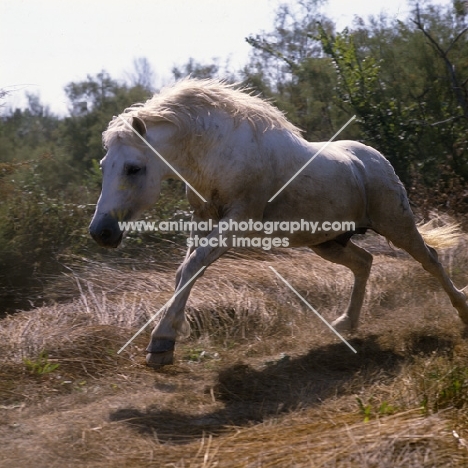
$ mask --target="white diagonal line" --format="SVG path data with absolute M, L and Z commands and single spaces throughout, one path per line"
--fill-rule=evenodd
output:
M 289 284 L 272 266 L 268 266 L 275 274 L 278 277 L 300 298 L 302 302 L 303 302 L 332 330 L 354 353 L 358 352 L 350 345 L 348 341 L 341 336 L 335 329 L 335 328 L 330 325 L 312 306 Z
M 355 115 L 349 119 L 330 139 L 330 140 L 323 145 L 316 154 L 301 167 L 267 202 L 271 202 L 279 194 L 311 163 L 340 133 L 357 117 Z
M 128 121 L 124 119 L 121 115 L 117 116 L 151 149 L 176 175 L 195 193 L 196 193 L 203 202 L 207 202 L 203 196 L 179 173 L 156 149 L 143 137 L 132 127 Z
M 170 301 L 171 301 L 181 293 L 199 274 L 202 270 L 206 268 L 205 265 L 194 274 L 190 280 L 186 282 L 184 286 L 179 289 L 164 305 L 164 306 L 157 311 L 146 323 L 146 324 L 141 327 L 138 332 L 135 333 L 132 337 L 116 354 L 120 354 L 138 335 L 142 333 L 145 328 L 157 317 Z

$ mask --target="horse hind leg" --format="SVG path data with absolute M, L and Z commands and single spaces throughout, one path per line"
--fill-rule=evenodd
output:
M 434 276 L 439 282 L 450 299 L 452 304 L 457 311 L 462 321 L 468 326 L 468 308 L 467 299 L 464 293 L 456 288 L 439 261 L 436 250 L 426 244 L 423 238 L 417 228 L 412 216 L 403 216 L 399 223 L 394 223 L 379 229 L 379 233 L 384 236 L 397 247 L 403 249 L 422 265 L 424 269 Z
M 349 241 L 344 245 L 337 241 L 332 240 L 316 246 L 311 246 L 311 249 L 320 256 L 328 261 L 348 267 L 354 273 L 354 283 L 349 304 L 346 311 L 331 324 L 338 331 L 351 331 L 357 329 L 359 321 L 359 317 L 365 295 L 365 289 L 370 273 L 373 258 L 370 253 Z

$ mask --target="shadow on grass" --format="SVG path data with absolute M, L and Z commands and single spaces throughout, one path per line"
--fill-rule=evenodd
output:
M 447 352 L 453 348 L 452 340 L 422 334 L 412 337 L 409 356 L 404 356 L 392 350 L 382 348 L 378 341 L 378 335 L 351 339 L 350 343 L 358 352 L 354 355 L 343 343 L 330 344 L 312 350 L 306 355 L 293 358 L 285 357 L 268 365 L 263 370 L 257 370 L 245 364 L 236 364 L 219 372 L 214 392 L 217 401 L 223 402 L 224 407 L 215 411 L 201 415 L 191 415 L 150 406 L 144 411 L 133 408 L 124 408 L 110 414 L 111 421 L 121 421 L 143 434 L 156 435 L 161 442 L 186 443 L 205 434 L 216 435 L 228 430 L 229 426 L 242 426 L 261 422 L 270 417 L 301 408 L 315 407 L 330 398 L 354 393 L 361 389 L 364 383 L 369 386 L 378 381 L 394 378 L 404 361 L 415 355 L 429 354 L 435 351 Z

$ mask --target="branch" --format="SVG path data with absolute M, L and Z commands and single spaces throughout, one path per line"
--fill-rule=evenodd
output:
M 267 41 L 254 38 L 251 36 L 245 39 L 248 44 L 269 54 L 284 61 L 291 69 L 292 71 L 296 71 L 299 67 L 294 61 L 288 58 L 283 54 L 272 47 Z
M 452 64 L 447 55 L 448 52 L 454 44 L 468 29 L 468 28 L 464 29 L 461 33 L 458 34 L 454 41 L 453 40 L 446 52 L 441 48 L 437 42 L 424 27 L 422 23 L 419 10 L 419 6 L 417 6 L 417 15 L 416 20 L 411 20 L 425 36 L 435 49 L 444 62 L 451 82 L 451 86 L 457 100 L 463 111 L 464 117 L 468 120 L 468 103 L 461 91 L 462 87 L 458 82 L 453 64 Z
M 455 44 L 462 36 L 462 35 L 468 31 L 468 28 L 466 28 L 460 32 L 452 42 L 447 49 L 445 53 L 448 54 L 451 49 Z
M 433 127 L 447 123 L 461 119 L 466 117 L 463 115 L 457 115 L 441 121 L 432 123 L 428 123 L 427 121 L 415 120 L 410 120 L 409 122 L 413 124 L 424 125 L 422 126 L 429 127 Z

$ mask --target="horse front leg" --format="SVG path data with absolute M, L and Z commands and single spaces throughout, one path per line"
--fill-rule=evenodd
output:
M 177 337 L 182 336 L 189 336 L 190 328 L 185 316 L 184 309 L 192 288 L 196 280 L 203 274 L 204 270 L 200 271 L 203 267 L 207 267 L 225 253 L 229 248 L 228 238 L 220 238 L 218 229 L 214 229 L 207 238 L 209 244 L 205 247 L 199 247 L 193 250 L 189 249 L 186 258 L 178 270 L 176 276 L 176 287 L 175 294 L 166 307 L 159 322 L 152 332 L 150 342 L 146 350 L 147 352 L 146 361 L 149 366 L 156 368 L 173 363 L 174 350 Z

